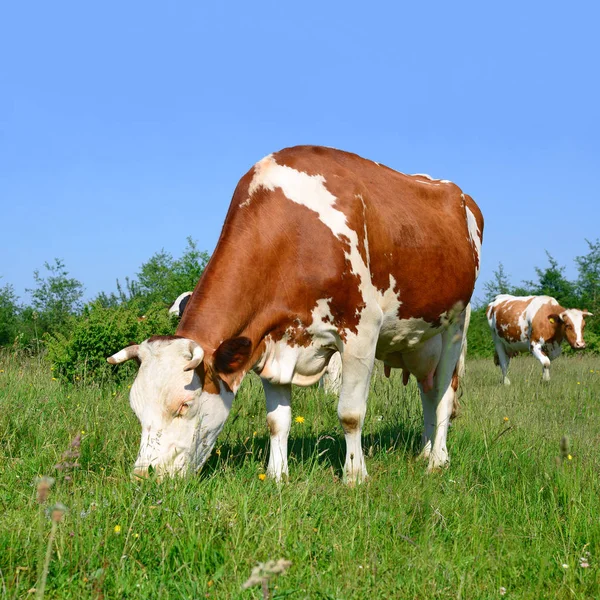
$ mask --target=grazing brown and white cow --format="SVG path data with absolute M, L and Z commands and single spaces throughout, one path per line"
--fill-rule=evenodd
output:
M 550 380 L 550 362 L 559 356 L 562 350 L 561 344 L 565 339 L 573 349 L 585 349 L 583 334 L 585 326 L 584 316 L 592 316 L 587 310 L 565 309 L 551 296 L 528 296 L 522 297 L 503 294 L 498 296 L 488 305 L 486 313 L 495 346 L 495 364 L 500 366 L 502 373 L 502 383 L 510 384 L 507 374 L 510 358 L 522 352 L 531 352 L 542 364 L 544 381 Z
M 134 358 L 141 364 L 129 400 L 142 425 L 142 440 L 134 471 L 143 477 L 151 464 L 159 474 L 199 468 L 207 459 L 231 409 L 233 399 L 246 373 L 252 369 L 261 376 L 266 394 L 267 418 L 271 440 L 268 473 L 277 479 L 288 472 L 287 445 L 291 422 L 291 384 L 311 385 L 324 374 L 331 356 L 339 350 L 343 366 L 338 413 L 346 438 L 345 474 L 348 481 L 360 481 L 367 476 L 361 441 L 369 384 L 375 356 L 390 366 L 406 369 L 416 377 L 421 392 L 424 414 L 423 454 L 431 470 L 448 464 L 446 438 L 457 382 L 456 367 L 461 350 L 465 315 L 479 269 L 483 222 L 478 206 L 454 184 L 422 175 L 406 175 L 353 154 L 325 147 L 299 146 L 276 152 L 259 161 L 238 183 L 216 248 L 184 312 L 175 336 L 158 336 L 119 351 L 108 359 L 113 365 Z

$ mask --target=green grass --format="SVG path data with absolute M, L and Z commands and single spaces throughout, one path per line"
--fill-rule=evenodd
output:
M 32 598 L 51 528 L 46 508 L 59 501 L 70 509 L 58 527 L 45 598 L 262 598 L 261 588 L 240 589 L 256 563 L 285 557 L 293 562 L 288 572 L 271 580 L 273 598 L 377 599 L 382 598 L 498 598 L 504 586 L 507 598 L 600 598 L 600 359 L 590 357 L 562 358 L 553 363 L 551 384 L 542 384 L 539 364 L 528 357 L 511 361 L 511 388 L 499 386 L 500 373 L 491 361 L 468 361 L 460 414 L 448 436 L 452 465 L 442 474 L 426 475 L 424 465 L 415 459 L 421 430 L 421 408 L 414 382 L 404 389 L 397 373 L 388 381 L 379 373 L 374 377 L 363 441 L 371 480 L 364 485 L 349 489 L 340 480 L 345 449 L 333 399 L 315 388 L 294 390 L 294 416 L 304 416 L 304 423 L 292 423 L 290 481 L 282 486 L 258 478 L 264 472 L 268 446 L 262 390 L 255 377 L 246 379 L 214 454 L 200 476 L 177 480 L 132 482 L 129 475 L 139 445 L 139 426 L 127 402 L 127 385 L 66 387 L 55 381 L 46 365 L 4 354 L 0 361 L 0 598 Z M 73 437 L 84 430 L 78 467 L 65 472 L 54 469 Z M 37 505 L 35 479 L 44 474 L 58 479 L 45 506 Z M 561 436 L 569 436 L 571 459 L 559 460 Z M 580 567 L 580 558 L 588 551 L 589 568 Z

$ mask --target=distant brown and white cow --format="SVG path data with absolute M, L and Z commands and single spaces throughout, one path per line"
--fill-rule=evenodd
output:
M 551 296 L 529 296 L 521 297 L 504 294 L 498 296 L 488 305 L 486 313 L 495 346 L 495 363 L 501 367 L 503 384 L 510 384 L 507 374 L 510 358 L 522 352 L 531 352 L 542 364 L 544 381 L 550 380 L 550 362 L 561 354 L 561 345 L 564 339 L 575 349 L 585 349 L 583 334 L 585 326 L 584 316 L 592 316 L 587 310 L 565 309 Z
M 417 378 L 424 410 L 423 454 L 431 470 L 448 464 L 446 443 L 448 424 L 458 383 L 456 371 L 463 337 L 465 315 L 479 269 L 483 222 L 478 206 L 454 184 L 422 175 L 406 175 L 353 154 L 325 147 L 299 146 L 271 154 L 256 164 L 238 183 L 216 248 L 184 312 L 175 336 L 158 336 L 119 351 L 107 360 L 114 364 L 134 358 L 141 364 L 129 400 L 142 425 L 141 448 L 133 471 L 143 477 L 151 464 L 160 475 L 199 468 L 207 459 L 231 409 L 233 399 L 246 373 L 252 369 L 261 376 L 266 394 L 267 418 L 271 439 L 268 473 L 277 479 L 288 472 L 287 445 L 291 422 L 291 384 L 311 385 L 322 376 L 333 353 L 341 352 L 343 368 L 338 413 L 346 438 L 345 476 L 350 482 L 367 477 L 360 437 L 375 356 L 390 366 L 405 369 Z

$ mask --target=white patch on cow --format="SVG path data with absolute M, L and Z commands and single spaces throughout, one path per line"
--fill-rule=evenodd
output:
M 443 184 L 451 183 L 451 181 L 443 179 L 437 179 L 427 174 L 423 173 L 417 173 L 412 175 L 412 177 L 420 177 L 429 180 L 429 182 L 425 181 L 419 181 L 419 183 Z
M 334 235 L 339 239 L 341 235 L 356 237 L 356 233 L 348 227 L 345 214 L 335 208 L 336 197 L 325 187 L 325 178 L 321 175 L 312 176 L 284 165 L 277 164 L 273 156 L 269 155 L 255 166 L 256 171 L 248 190 L 251 196 L 260 186 L 270 190 L 280 188 L 288 199 L 301 205 L 305 206 L 316 213 L 321 221 L 330 228 Z
M 482 239 L 482 235 L 477 223 L 475 216 L 471 210 L 465 204 L 465 210 L 467 218 L 468 231 L 471 242 L 474 246 L 477 259 L 476 272 L 476 276 L 478 276 L 480 267 L 480 262 Z

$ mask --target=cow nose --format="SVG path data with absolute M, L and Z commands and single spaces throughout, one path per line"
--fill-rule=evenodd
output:
M 579 342 L 575 344 L 575 348 L 578 349 L 585 349 L 586 345 L 585 342 Z

